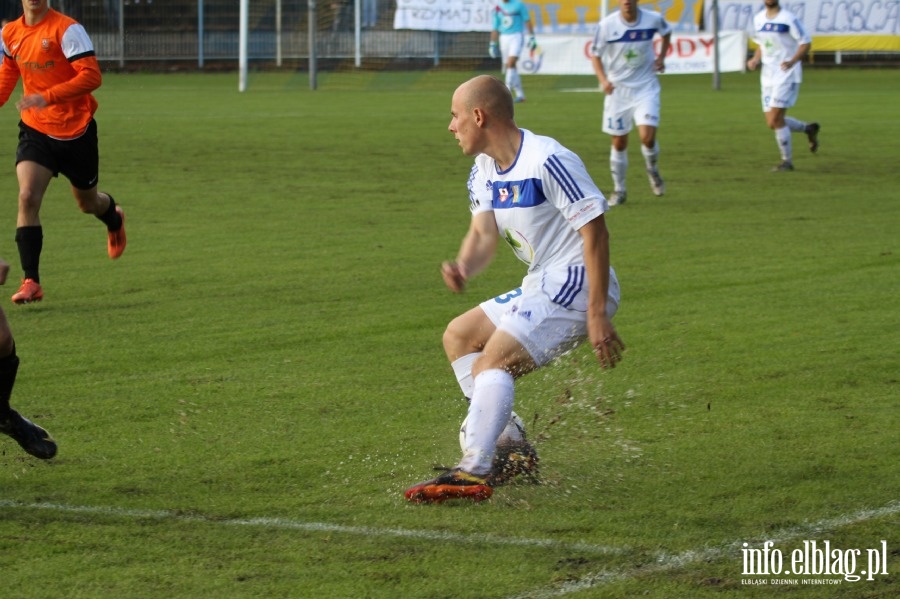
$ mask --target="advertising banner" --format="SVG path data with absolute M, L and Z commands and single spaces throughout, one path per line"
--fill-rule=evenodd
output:
M 413 29 L 452 32 L 477 31 L 490 32 L 492 25 L 492 13 L 500 0 L 397 0 L 394 22 L 394 29 Z M 536 34 L 588 34 L 592 33 L 601 16 L 600 2 L 596 0 L 526 0 Z M 657 2 L 645 0 L 640 5 L 644 8 L 663 13 L 675 31 L 696 31 L 702 8 L 702 0 L 661 0 Z M 609 12 L 619 9 L 617 0 L 609 0 Z
M 590 75 L 594 73 L 590 58 L 591 36 L 546 35 L 538 38 L 540 45 L 536 52 L 526 54 L 519 59 L 520 72 L 526 74 L 579 74 Z M 714 60 L 713 37 L 707 34 L 686 34 L 672 33 L 670 50 L 666 60 L 666 74 L 710 73 L 714 72 Z M 738 72 L 744 70 L 747 53 L 746 34 L 741 31 L 722 31 L 720 35 L 719 72 Z M 656 38 L 657 52 L 661 40 Z
M 812 51 L 858 50 L 863 51 L 900 51 L 900 0 L 782 0 L 781 6 L 790 10 L 802 21 L 807 31 L 813 39 Z M 720 28 L 751 31 L 753 16 L 765 6 L 761 0 L 718 0 Z M 711 22 L 711 1 L 705 7 L 707 23 Z
M 783 0 L 782 5 L 798 15 L 813 38 L 813 51 L 857 50 L 862 51 L 900 51 L 900 0 Z M 498 0 L 397 0 L 393 28 L 453 32 L 479 31 L 490 32 L 492 25 L 492 13 Z M 551 34 L 591 34 L 601 15 L 600 0 L 533 0 L 527 2 L 536 33 L 540 36 Z M 639 6 L 662 13 L 675 32 L 697 32 L 700 19 L 710 29 L 712 4 L 711 0 L 643 0 Z M 764 7 L 762 0 L 719 0 L 720 30 L 750 31 L 753 15 Z M 617 0 L 606 0 L 609 12 L 617 10 Z

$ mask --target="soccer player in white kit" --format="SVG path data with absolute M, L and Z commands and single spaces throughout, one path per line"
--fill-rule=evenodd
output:
M 765 7 L 754 16 L 752 38 L 758 47 L 746 64 L 751 71 L 761 64 L 762 105 L 768 127 L 774 131 L 781 156 L 781 162 L 771 170 L 777 172 L 794 170 L 791 137 L 792 132 L 802 132 L 807 135 L 810 152 L 817 152 L 820 124 L 815 122 L 808 123 L 786 116 L 787 109 L 793 107 L 798 97 L 802 74 L 801 61 L 810 48 L 811 40 L 802 23 L 793 13 L 779 6 L 779 0 L 764 0 Z
M 619 10 L 602 19 L 596 28 L 591 48 L 592 64 L 601 88 L 605 92 L 602 131 L 612 137 L 610 164 L 614 189 L 609 199 L 609 205 L 624 204 L 627 198 L 626 183 L 628 134 L 637 125 L 641 141 L 641 149 L 652 191 L 657 197 L 665 194 L 665 184 L 658 170 L 659 145 L 656 136 L 660 120 L 660 86 L 657 75 L 665 70 L 664 61 L 670 45 L 671 29 L 660 13 L 638 8 L 638 0 L 619 0 Z M 654 53 L 654 35 L 662 37 L 659 56 Z
M 493 492 L 489 476 L 498 439 L 509 425 L 513 409 L 514 381 L 589 340 L 601 367 L 615 367 L 625 348 L 611 321 L 619 305 L 619 285 L 609 262 L 608 235 L 604 215 L 609 206 L 579 158 L 554 140 L 519 128 L 514 120 L 512 96 L 501 80 L 483 74 L 460 85 L 452 97 L 450 129 L 465 154 L 476 158 L 468 180 L 471 221 L 455 260 L 442 263 L 444 283 L 454 292 L 463 292 L 467 281 L 487 267 L 502 239 L 529 268 L 520 286 L 484 302 L 452 320 L 443 336 L 443 346 L 463 391 L 470 399 L 462 460 L 446 474 L 406 489 L 405 498 L 416 503 L 436 503 L 456 497 L 478 501 L 489 498 Z
M 519 72 L 517 67 L 519 58 L 526 44 L 524 35 L 527 28 L 529 35 L 527 45 L 530 50 L 534 50 L 537 46 L 533 26 L 527 6 L 519 0 L 502 0 L 494 7 L 492 32 L 489 48 L 489 55 L 493 58 L 501 57 L 502 61 L 502 70 L 505 77 L 505 83 L 513 95 L 515 102 L 525 102 L 525 96 Z

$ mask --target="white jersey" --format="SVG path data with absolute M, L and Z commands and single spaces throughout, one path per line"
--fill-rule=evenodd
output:
M 583 244 L 578 229 L 608 210 L 608 202 L 592 180 L 580 158 L 553 139 L 522 129 L 522 142 L 516 160 L 508 170 L 500 171 L 494 159 L 484 154 L 477 155 L 468 183 L 472 215 L 492 210 L 500 234 L 518 257 L 529 266 L 526 281 L 540 279 L 541 272 L 567 270 L 570 266 L 584 265 Z
M 800 20 L 788 10 L 781 8 L 773 18 L 766 17 L 766 8 L 754 15 L 752 38 L 761 49 L 761 81 L 763 86 L 777 86 L 784 83 L 800 83 L 802 79 L 802 69 L 800 60 L 785 72 L 781 68 L 781 64 L 793 57 L 800 45 L 811 43 L 811 39 Z
M 617 87 L 639 88 L 657 83 L 657 75 L 654 64 L 656 58 L 653 41 L 655 35 L 665 36 L 671 32 L 671 28 L 660 13 L 638 8 L 638 16 L 634 23 L 626 23 L 619 10 L 601 19 L 596 28 L 591 48 L 591 53 L 602 60 L 607 77 Z

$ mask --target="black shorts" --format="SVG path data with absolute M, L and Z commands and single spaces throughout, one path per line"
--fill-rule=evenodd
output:
M 52 171 L 54 178 L 61 173 L 68 178 L 73 187 L 84 190 L 97 186 L 99 173 L 99 159 L 97 129 L 96 121 L 92 119 L 84 133 L 77 138 L 70 140 L 58 140 L 36 130 L 19 121 L 19 141 L 16 154 L 16 164 L 23 161 L 34 161 Z

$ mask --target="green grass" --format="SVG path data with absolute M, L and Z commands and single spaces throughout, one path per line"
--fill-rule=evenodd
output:
M 251 74 L 249 91 L 238 94 L 236 74 L 107 75 L 99 96 L 102 189 L 112 192 L 128 213 L 129 248 L 120 261 L 107 260 L 101 223 L 78 213 L 64 180 L 53 182 L 44 203 L 43 303 L 19 308 L 3 299 L 22 361 L 12 403 L 52 431 L 61 445 L 57 459 L 39 463 L 0 438 L 0 564 L 5 598 L 384 597 L 456 598 L 573 597 L 894 596 L 900 566 L 897 379 L 898 303 L 897 112 L 900 71 L 808 70 L 798 105 L 789 114 L 822 122 L 820 153 L 812 156 L 795 136 L 795 173 L 771 174 L 779 153 L 759 107 L 757 75 L 726 74 L 718 92 L 707 75 L 664 78 L 661 169 L 669 188 L 664 199 L 650 195 L 635 136 L 630 149 L 629 203 L 609 213 L 613 259 L 624 294 L 616 325 L 628 348 L 621 367 L 605 373 L 581 350 L 518 382 L 517 403 L 542 456 L 542 484 L 509 484 L 483 505 L 411 506 L 401 491 L 459 457 L 456 430 L 465 407 L 441 348 L 441 334 L 450 318 L 521 280 L 522 265 L 505 253 L 460 297 L 444 290 L 437 265 L 454 254 L 469 222 L 465 181 L 471 164 L 448 133 L 450 93 L 470 72 L 323 74 L 314 93 L 303 74 Z M 888 576 L 832 587 L 752 587 L 742 584 L 742 542 L 757 547 L 770 537 L 786 555 L 810 538 L 843 549 L 889 546 Z M 602 189 L 609 191 L 608 138 L 600 132 L 601 95 L 562 91 L 594 85 L 588 77 L 527 78 L 528 102 L 517 108 L 519 125 L 553 136 L 580 154 Z M 19 274 L 15 243 L 15 110 L 0 110 L 7 168 L 0 175 L 7 199 L 0 252 Z

